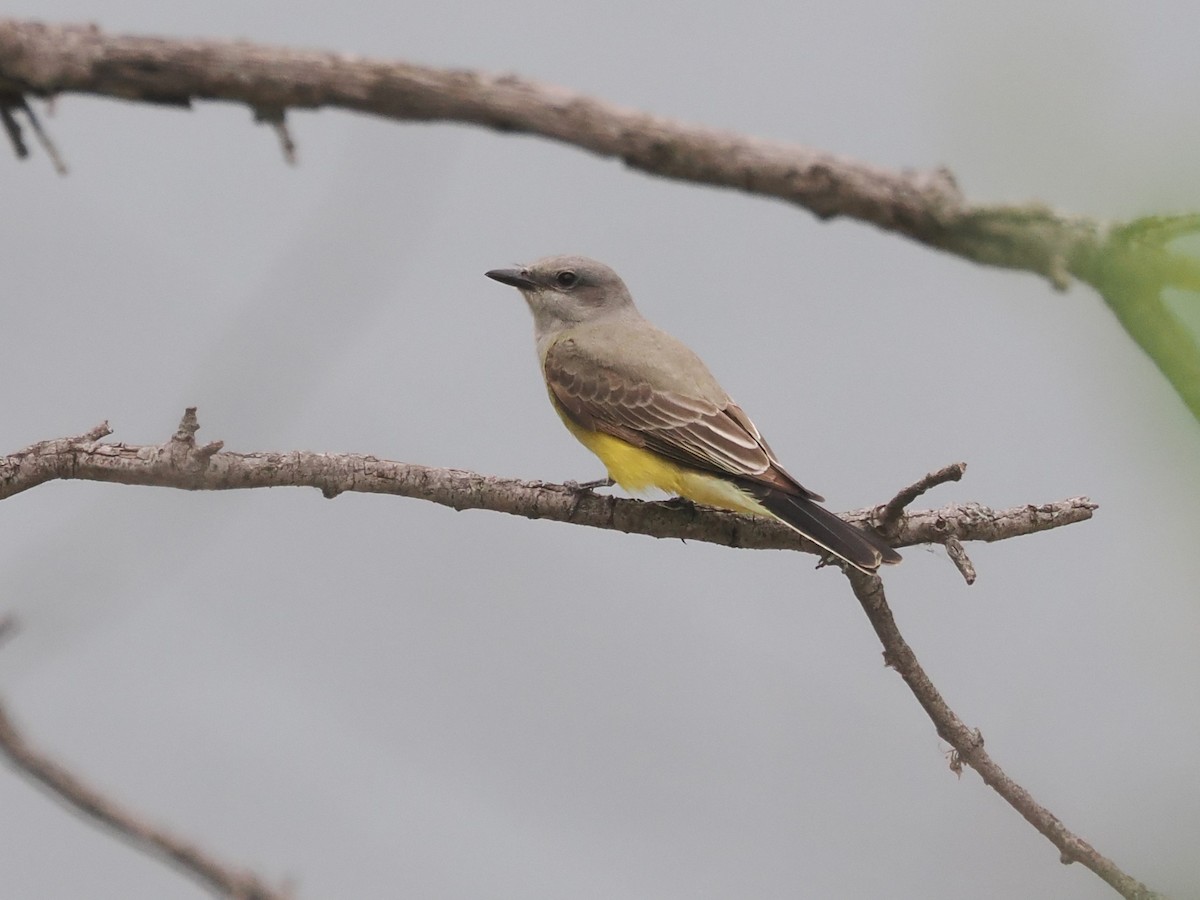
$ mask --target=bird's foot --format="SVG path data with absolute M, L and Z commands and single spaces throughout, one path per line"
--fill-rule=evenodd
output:
M 677 496 L 661 501 L 661 505 L 671 509 L 675 509 L 686 512 L 695 512 L 696 508 L 696 503 L 689 499 Z

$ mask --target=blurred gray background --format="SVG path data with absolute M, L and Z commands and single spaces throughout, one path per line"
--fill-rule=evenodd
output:
M 1088 494 L 1102 506 L 1089 524 L 971 550 L 981 578 L 967 589 L 941 550 L 911 549 L 886 579 L 897 618 L 932 676 L 1013 777 L 1122 867 L 1177 898 L 1200 897 L 1200 602 L 1200 426 L 1088 288 L 1056 294 L 1033 275 L 979 268 L 854 222 L 821 223 L 781 203 L 649 178 L 563 146 L 454 125 L 400 125 L 337 112 L 291 114 L 301 165 L 285 167 L 275 138 L 242 107 L 205 104 L 190 112 L 68 96 L 47 123 L 73 170 L 59 179 L 41 153 L 26 163 L 0 157 L 2 452 L 111 421 L 117 441 L 160 443 L 197 404 L 204 437 L 236 450 L 335 450 L 547 481 L 599 477 L 600 467 L 555 421 L 536 372 L 529 315 L 516 292 L 483 279 L 483 270 L 560 252 L 586 252 L 615 266 L 649 317 L 693 345 L 762 428 L 788 467 L 839 510 L 879 503 L 924 472 L 961 458 L 969 474 L 921 504 L 975 500 L 1000 507 Z M 57 482 L 4 502 L 0 522 L 0 606 L 24 626 L 0 651 L 0 690 L 32 740 L 147 817 L 273 879 L 293 878 L 300 898 L 1099 898 L 1112 894 L 1084 868 L 1059 864 L 1055 850 L 971 774 L 955 779 L 932 727 L 893 672 L 843 578 L 804 556 L 658 541 L 389 498 L 284 490 L 213 494 Z M 399 4 L 80 2 L 15 0 L 6 14 L 95 23 L 114 31 L 236 38 L 527 75 L 661 114 L 827 149 L 888 167 L 950 166 L 972 200 L 1044 202 L 1102 219 L 1199 209 L 1200 9 L 1193 3 L 915 3 L 567 4 L 556 2 Z M 7 769 L 0 770 L 0 862 L 6 898 L 202 898 L 198 887 L 82 822 Z

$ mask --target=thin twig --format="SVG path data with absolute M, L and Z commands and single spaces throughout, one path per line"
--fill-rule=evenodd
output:
M 286 110 L 282 107 L 257 107 L 254 111 L 255 122 L 269 124 L 277 135 L 285 161 L 290 165 L 296 165 L 297 161 L 296 146 L 287 124 L 286 117 Z
M 38 142 L 52 162 L 57 174 L 64 176 L 68 174 L 68 169 L 55 144 L 43 127 L 33 108 L 23 97 L 21 106 L 30 122 L 31 128 Z
M 954 536 L 946 538 L 945 547 L 950 558 L 964 578 L 968 585 L 974 584 L 977 574 L 973 564 L 961 542 Z
M 1085 841 L 1066 828 L 1060 820 L 1033 799 L 1030 793 L 1010 778 L 991 758 L 984 748 L 983 738 L 979 731 L 968 727 L 949 706 L 929 678 L 899 630 L 887 602 L 882 580 L 876 576 L 868 576 L 849 568 L 846 573 L 853 590 L 884 648 L 884 662 L 900 675 L 934 724 L 940 737 L 953 747 L 952 768 L 959 772 L 963 763 L 972 768 L 1034 827 L 1058 848 L 1064 863 L 1078 862 L 1087 867 L 1129 900 L 1162 900 L 1161 896 L 1124 872 Z
M 13 113 L 13 109 L 22 107 L 24 100 L 20 94 L 13 94 L 6 91 L 0 91 L 0 124 L 7 136 L 15 154 L 18 159 L 26 159 L 29 155 L 29 150 L 24 141 L 20 125 Z
M 100 824 L 138 849 L 165 862 L 177 870 L 193 878 L 209 889 L 237 900 L 288 900 L 288 892 L 270 887 L 255 874 L 221 862 L 202 849 L 175 836 L 163 829 L 149 825 L 134 813 L 85 783 L 68 769 L 32 746 L 20 732 L 2 703 L 0 703 L 0 753 L 22 774 L 66 804 L 73 811 Z
M 932 488 L 944 483 L 961 480 L 966 470 L 966 462 L 956 462 L 924 476 L 916 482 L 900 490 L 884 507 L 879 517 L 880 528 L 886 532 L 888 528 L 897 523 L 908 505 Z
M 180 40 L 108 34 L 91 25 L 55 25 L 0 18 L 0 92 L 50 97 L 63 92 L 83 92 L 143 102 L 190 106 L 194 99 L 240 102 L 255 110 L 338 107 L 403 121 L 448 121 L 535 135 L 568 144 L 661 177 L 721 187 L 784 200 L 824 218 L 851 217 L 978 263 L 1036 272 L 1062 290 L 1076 277 L 1095 287 L 1128 326 L 1123 291 L 1133 277 L 1137 293 L 1158 292 L 1165 285 L 1200 291 L 1200 262 L 1168 249 L 1154 235 L 1174 237 L 1200 229 L 1200 218 L 1193 215 L 1154 218 L 1117 225 L 1060 213 L 1042 204 L 989 205 L 968 203 L 947 169 L 893 171 L 802 145 L 753 137 L 653 115 L 513 75 L 431 67 L 230 41 Z M 1131 335 L 1152 357 L 1195 415 L 1200 416 L 1200 342 L 1169 339 L 1181 329 L 1165 309 L 1148 306 Z M 1162 344 L 1169 344 L 1171 356 L 1154 355 Z

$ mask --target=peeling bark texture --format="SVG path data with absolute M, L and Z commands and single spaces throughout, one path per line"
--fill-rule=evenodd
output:
M 279 453 L 236 453 L 223 451 L 221 441 L 200 445 L 194 439 L 199 427 L 194 408 L 189 408 L 172 438 L 162 445 L 139 446 L 101 441 L 110 432 L 107 422 L 78 437 L 43 441 L 0 459 L 0 500 L 49 481 L 74 479 L 196 490 L 224 490 L 289 486 L 316 488 L 330 499 L 345 491 L 387 494 L 422 499 L 459 510 L 486 509 L 534 519 L 546 519 L 657 537 L 700 541 L 742 548 L 800 550 L 824 557 L 824 551 L 777 521 L 671 501 L 649 502 L 605 496 L 577 486 L 515 480 L 464 471 L 382 460 L 372 456 L 298 451 Z M 996 511 L 980 504 L 951 505 L 941 509 L 910 512 L 892 521 L 886 531 L 893 546 L 978 540 L 997 541 L 1088 520 L 1097 506 L 1084 496 L 1047 503 Z M 876 508 L 845 514 L 846 519 L 869 527 L 878 520 Z M 908 487 L 897 498 L 915 498 L 920 492 Z M 932 476 L 924 476 L 917 486 L 927 485 Z

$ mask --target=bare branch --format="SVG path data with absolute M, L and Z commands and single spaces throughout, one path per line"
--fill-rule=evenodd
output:
M 5 91 L 0 91 L 0 124 L 9 140 L 15 155 L 18 159 L 26 159 L 29 155 L 29 150 L 25 143 L 19 122 L 15 119 L 14 110 L 28 108 L 24 97 L 20 94 L 15 94 Z
M 926 475 L 913 484 L 899 491 L 893 499 L 886 504 L 880 516 L 880 525 L 885 531 L 899 519 L 905 508 L 930 489 L 944 483 L 961 480 L 966 470 L 966 462 L 958 462 L 944 467 L 937 471 Z
M 24 142 L 20 127 L 15 117 L 14 110 L 22 110 L 27 117 L 36 140 L 50 159 L 58 175 L 66 175 L 68 171 L 66 165 L 53 141 L 43 127 L 36 113 L 22 94 L 0 90 L 0 122 L 9 138 L 16 156 L 22 159 L 28 157 L 29 151 Z
M 197 490 L 222 490 L 288 486 L 313 487 L 332 499 L 345 491 L 389 494 L 421 499 L 462 510 L 487 509 L 535 519 L 546 519 L 657 537 L 703 541 L 732 547 L 799 550 L 823 557 L 827 553 L 777 521 L 695 506 L 630 500 L 596 494 L 584 488 L 487 476 L 470 472 L 381 460 L 372 456 L 295 451 L 284 453 L 237 453 L 222 451 L 221 441 L 198 446 L 194 437 L 198 428 L 195 408 L 188 408 L 175 434 L 163 445 L 138 446 L 100 441 L 109 432 L 107 422 L 78 437 L 43 441 L 0 460 L 0 500 L 49 481 L 74 479 Z M 944 542 L 948 539 L 996 541 L 1087 520 L 1098 507 L 1086 498 L 1070 499 L 997 511 L 975 503 L 909 513 L 893 524 L 889 538 L 895 546 Z M 846 519 L 870 526 L 875 509 L 846 513 Z
M 101 441 L 110 431 L 106 422 L 77 437 L 40 442 L 0 460 L 0 500 L 54 479 L 80 479 L 203 490 L 309 485 L 332 497 L 346 491 L 393 494 L 424 499 L 457 509 L 484 508 L 532 518 L 542 518 L 654 536 L 700 540 L 734 547 L 798 549 L 823 557 L 826 552 L 777 522 L 685 504 L 649 503 L 597 495 L 586 487 L 526 482 L 376 459 L 370 456 L 300 452 L 242 454 L 223 451 L 221 441 L 198 445 L 196 408 L 188 408 L 173 436 L 163 445 L 136 446 Z M 901 673 L 956 754 L 955 759 L 975 768 L 1063 851 L 1065 859 L 1082 861 L 1115 886 L 1134 883 L 1085 843 L 1072 835 L 994 765 L 937 693 L 895 627 L 878 578 L 849 572 L 850 582 L 885 646 L 885 658 Z M 999 540 L 1089 519 L 1097 505 L 1082 497 L 997 511 L 975 504 L 912 512 L 891 518 L 889 537 L 897 546 L 933 542 L 946 543 L 953 557 L 963 540 Z M 962 477 L 961 463 L 935 472 L 900 492 L 888 508 L 898 508 L 932 485 Z M 848 514 L 848 519 L 870 525 L 879 508 Z M 1126 893 L 1130 898 L 1155 896 L 1139 886 L 1143 893 Z
M 853 569 L 847 569 L 846 576 L 883 646 L 885 664 L 897 671 L 935 725 L 938 735 L 954 748 L 950 767 L 959 774 L 964 763 L 972 768 L 998 793 L 1032 825 L 1058 848 L 1064 863 L 1080 862 L 1129 900 L 1154 900 L 1162 897 L 1124 872 L 1085 841 L 1067 829 L 1059 819 L 1035 801 L 1030 793 L 1010 778 L 991 758 L 984 748 L 983 738 L 978 730 L 969 728 L 951 709 L 924 671 L 912 650 L 899 631 L 887 602 L 882 581 L 878 576 L 867 576 Z
M 149 825 L 129 810 L 85 783 L 64 766 L 31 746 L 17 728 L 4 706 L 0 703 L 0 753 L 22 774 L 66 804 L 73 811 L 100 824 L 141 851 L 161 860 L 216 892 L 237 900 L 288 900 L 288 892 L 272 888 L 254 874 L 220 862 L 208 853 L 160 828 Z
M 297 162 L 296 145 L 286 121 L 286 114 L 284 108 L 265 108 L 259 107 L 254 110 L 255 122 L 269 124 L 277 136 L 285 162 L 294 166 Z
M 775 197 L 803 207 L 822 217 L 849 216 L 982 263 L 1030 270 L 1063 287 L 1070 274 L 1079 275 L 1102 244 L 1105 228 L 1087 219 L 1063 216 L 1037 204 L 1011 207 L 968 205 L 947 170 L 892 171 L 801 145 L 749 137 L 722 130 L 670 120 L 513 75 L 446 69 L 238 42 L 169 39 L 107 34 L 93 26 L 57 25 L 0 18 L 0 88 L 43 96 L 76 91 L 145 102 L 189 105 L 194 99 L 241 102 L 256 110 L 338 107 L 400 120 L 466 122 L 502 131 L 534 134 L 573 145 L 656 175 Z
M 55 144 L 47 132 L 43 127 L 40 120 L 31 105 L 22 98 L 21 106 L 29 120 L 31 128 L 39 144 L 50 159 L 57 174 L 64 176 L 68 174 L 68 169 Z
M 961 542 L 956 538 L 952 536 L 946 539 L 944 544 L 951 560 L 962 575 L 968 585 L 974 584 L 977 574 L 973 564 Z
M 1035 272 L 1063 290 L 1074 276 L 1094 286 L 1167 377 L 1198 419 L 1200 412 L 1200 348 L 1167 308 L 1139 299 L 1157 295 L 1165 285 L 1200 290 L 1200 262 L 1167 249 L 1166 242 L 1200 229 L 1200 218 L 1191 215 L 1143 219 L 1114 228 L 1094 220 L 1059 213 L 1041 204 L 991 205 L 969 204 L 946 169 L 893 171 L 801 145 L 763 139 L 656 116 L 513 75 L 445 69 L 238 42 L 179 40 L 106 34 L 94 26 L 57 25 L 0 18 L 0 97 L 51 96 L 67 91 L 146 102 L 190 106 L 194 99 L 242 102 L 275 125 L 288 157 L 293 142 L 280 123 L 287 108 L 337 107 L 404 121 L 452 121 L 541 136 L 624 162 L 627 166 L 662 177 L 721 187 L 784 200 L 824 218 L 848 216 L 979 263 Z M 0 116 L 19 153 L 24 149 L 10 105 L 0 104 Z
M 1167 249 L 1168 241 L 1200 229 L 1197 216 L 1147 219 L 1119 227 L 1058 213 L 1042 205 L 996 206 L 968 204 L 947 170 L 894 172 L 799 145 L 765 140 L 654 116 L 514 76 L 441 69 L 236 43 L 110 36 L 94 28 L 0 20 L 0 96 L 20 99 L 0 105 L 4 125 L 19 152 L 25 150 L 11 109 L 23 107 L 38 126 L 23 96 L 78 92 L 188 106 L 194 98 L 242 102 L 275 127 L 287 156 L 294 146 L 283 122 L 287 108 L 339 107 L 401 120 L 466 122 L 502 131 L 534 134 L 576 146 L 651 174 L 778 198 L 824 217 L 848 216 L 980 263 L 1034 271 L 1064 289 L 1074 276 L 1094 285 L 1200 418 L 1200 351 L 1160 300 L 1164 285 L 1200 291 L 1200 264 Z M 108 427 L 71 439 L 42 442 L 0 461 L 0 499 L 49 480 L 72 478 L 206 490 L 292 485 L 315 487 L 331 498 L 346 490 L 425 498 L 457 509 L 480 508 L 657 536 L 702 540 L 731 546 L 822 551 L 775 522 L 702 508 L 615 499 L 567 486 L 518 481 L 349 455 L 221 452 L 220 442 L 197 447 L 194 410 L 190 410 L 173 439 L 158 447 L 100 443 Z M 886 662 L 900 673 L 954 752 L 952 767 L 968 765 L 1058 847 L 1065 862 L 1080 861 L 1127 897 L 1157 897 L 1072 833 L 991 761 L 978 731 L 970 730 L 946 705 L 895 626 L 879 579 L 849 570 L 846 574 L 884 646 Z M 868 524 L 877 516 L 894 545 L 942 542 L 970 584 L 975 574 L 961 542 L 1003 539 L 1088 519 L 1096 507 L 1086 497 L 997 511 L 973 503 L 904 514 L 905 508 L 931 486 L 962 477 L 961 468 L 947 467 L 899 493 L 887 506 L 846 516 Z

